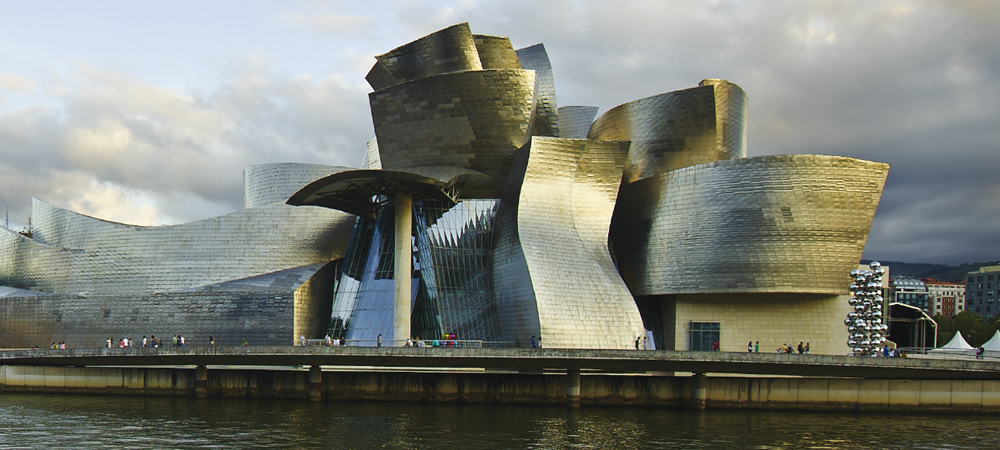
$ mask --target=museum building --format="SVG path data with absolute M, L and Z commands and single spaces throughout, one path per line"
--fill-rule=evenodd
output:
M 746 156 L 747 96 L 737 84 L 708 78 L 694 87 L 625 103 L 595 118 L 598 107 L 557 106 L 553 71 L 542 44 L 515 50 L 507 37 L 473 35 L 468 24 L 454 25 L 380 55 L 367 77 L 375 133 L 360 169 L 302 164 L 265 164 L 245 169 L 245 209 L 223 216 L 175 226 L 145 227 L 107 222 L 34 201 L 31 234 L 0 230 L 0 347 L 31 346 L 61 340 L 79 347 L 99 346 L 107 337 L 185 334 L 197 342 L 213 335 L 223 345 L 246 339 L 255 344 L 292 345 L 301 334 L 316 339 L 329 332 L 355 345 L 400 345 L 406 338 L 449 335 L 490 345 L 527 347 L 534 337 L 550 348 L 634 348 L 639 337 L 650 336 L 649 348 L 708 351 L 716 340 L 723 351 L 746 351 L 746 342 L 759 342 L 761 351 L 772 351 L 783 343 L 809 342 L 813 353 L 847 354 L 842 321 L 848 310 L 848 273 L 858 264 L 888 171 L 887 164 L 831 155 Z

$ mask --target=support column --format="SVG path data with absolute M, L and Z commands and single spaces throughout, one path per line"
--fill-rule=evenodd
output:
M 567 369 L 567 407 L 576 408 L 580 408 L 580 396 L 581 390 L 580 386 L 581 380 L 581 374 L 580 369 L 576 368 Z
M 195 394 L 197 398 L 208 398 L 207 379 L 207 367 L 203 365 L 197 365 L 195 371 Z
M 412 225 L 412 197 L 409 192 L 397 191 L 395 201 L 395 219 L 394 304 L 394 314 L 393 345 L 403 342 L 410 337 L 411 309 L 412 259 L 411 231 Z
M 691 397 L 689 405 L 691 409 L 702 410 L 706 409 L 707 387 L 706 389 L 707 379 L 704 373 L 695 373 L 691 380 Z
M 319 365 L 312 365 L 309 370 L 309 400 L 316 402 L 322 401 L 322 372 Z

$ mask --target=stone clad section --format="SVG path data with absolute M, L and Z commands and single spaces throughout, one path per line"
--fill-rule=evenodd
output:
M 498 272 L 496 279 L 529 281 L 533 291 L 530 298 L 518 298 L 525 290 L 508 290 L 506 283 L 498 283 L 496 292 L 498 308 L 514 317 L 529 318 L 537 311 L 538 330 L 531 329 L 532 321 L 500 324 L 507 340 L 514 336 L 522 345 L 533 335 L 541 335 L 546 346 L 561 348 L 630 348 L 635 336 L 642 334 L 642 323 L 633 299 L 617 274 L 608 252 L 606 238 L 624 162 L 627 143 L 533 137 L 531 142 L 516 208 L 516 230 L 510 227 L 511 211 L 507 211 L 507 220 L 501 238 L 505 247 L 495 260 Z M 519 254 L 523 259 L 523 268 L 518 275 Z
M 843 323 L 832 319 L 846 314 L 853 310 L 847 302 L 849 296 L 818 294 L 763 294 L 742 293 L 738 294 L 709 294 L 677 295 L 674 311 L 670 320 L 675 324 L 672 338 L 676 344 L 672 349 L 681 350 L 690 350 L 689 334 L 691 322 L 718 322 L 723 335 L 720 341 L 721 352 L 746 352 L 747 341 L 759 342 L 759 352 L 764 353 L 774 353 L 784 343 L 795 346 L 800 342 L 810 342 L 811 353 L 845 355 L 851 352 L 843 336 Z M 794 320 L 789 319 L 789 314 L 794 314 Z
M 506 181 L 515 152 L 525 141 L 533 108 L 534 72 L 526 70 L 506 69 L 443 74 L 399 85 L 369 94 L 371 109 L 383 169 L 400 170 L 421 166 L 441 165 L 471 169 L 488 175 L 488 182 L 467 186 L 463 194 L 470 198 L 496 198 Z
M 847 291 L 843 276 L 856 266 L 863 249 L 889 167 L 885 164 L 842 157 L 818 155 L 785 155 L 730 160 L 684 168 L 624 186 L 611 234 L 622 275 L 635 295 L 741 292 L 767 292 L 843 294 Z

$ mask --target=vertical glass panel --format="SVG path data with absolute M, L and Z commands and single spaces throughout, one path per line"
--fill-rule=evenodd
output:
M 450 207 L 438 202 L 414 202 L 414 282 L 411 321 L 411 334 L 429 340 L 452 334 L 459 340 L 498 341 L 499 337 L 495 305 L 492 297 L 491 274 L 492 233 L 498 200 L 467 200 Z M 332 337 L 345 337 L 352 345 L 375 346 L 376 335 L 383 334 L 383 341 L 392 335 L 394 311 L 393 244 L 394 210 L 392 206 L 381 207 L 376 222 L 358 219 L 335 297 L 331 327 Z
M 421 270 L 421 296 L 414 314 L 413 332 L 425 338 L 438 337 L 445 334 L 455 334 L 459 340 L 495 341 L 499 339 L 495 307 L 491 291 L 491 267 L 492 231 L 499 200 L 465 200 L 449 208 L 439 202 L 423 202 L 415 204 L 416 239 Z

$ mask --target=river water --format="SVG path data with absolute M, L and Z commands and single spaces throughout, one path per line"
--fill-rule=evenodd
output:
M 169 397 L 92 396 L 0 393 L 0 448 L 185 448 L 430 448 L 444 450 L 547 448 L 796 449 L 1000 449 L 1000 422 L 997 417 L 965 415 L 917 415 L 853 413 L 775 412 L 722 410 L 696 411 L 672 409 L 520 406 L 355 402 L 312 402 L 288 400 L 234 399 L 202 399 Z

